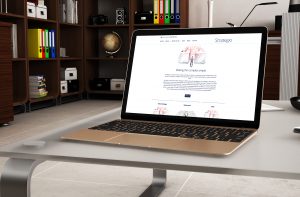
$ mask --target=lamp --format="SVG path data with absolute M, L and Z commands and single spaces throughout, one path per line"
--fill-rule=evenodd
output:
M 279 4 L 276 2 L 266 2 L 264 3 L 260 3 L 255 5 L 246 17 L 243 21 L 240 26 L 241 27 L 250 15 L 257 6 L 264 5 L 268 5 Z

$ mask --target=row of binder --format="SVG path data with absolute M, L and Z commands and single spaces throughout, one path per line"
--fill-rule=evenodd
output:
M 153 10 L 154 18 L 154 24 L 165 24 L 176 23 L 180 23 L 180 0 L 154 0 L 153 4 L 154 6 Z
M 41 29 L 37 28 L 39 29 L 28 29 L 27 37 L 28 39 L 28 56 L 31 58 L 56 58 L 56 54 L 55 39 L 56 38 L 55 31 L 54 29 Z

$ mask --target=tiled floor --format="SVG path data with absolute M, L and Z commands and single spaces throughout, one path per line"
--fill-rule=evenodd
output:
M 152 182 L 152 170 L 148 169 L 99 165 L 88 164 L 70 163 L 48 161 L 41 164 L 35 169 L 32 180 L 32 197 L 97 197 L 101 196 L 116 197 L 122 196 L 126 197 L 137 196 Z M 200 196 L 209 197 L 219 197 L 223 196 L 234 197 L 242 196 L 249 197 L 296 197 L 300 196 L 300 181 L 279 179 L 211 174 L 174 171 L 168 171 L 167 180 L 167 187 L 160 197 L 196 197 Z M 62 127 L 67 124 L 73 124 L 77 121 L 87 118 L 121 105 L 119 101 L 84 100 L 76 102 L 17 115 L 11 125 L 7 127 L 0 127 L 0 145 L 8 144 L 58 127 Z M 6 160 L 0 157 L 0 173 Z

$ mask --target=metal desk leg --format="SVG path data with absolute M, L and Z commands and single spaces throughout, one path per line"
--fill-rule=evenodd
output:
M 164 190 L 166 183 L 167 172 L 166 170 L 158 169 L 153 169 L 153 177 L 152 184 L 139 196 L 142 197 L 154 197 L 159 196 L 160 193 Z
M 18 159 L 10 158 L 5 164 L 0 180 L 0 196 L 3 197 L 30 197 L 30 188 L 31 176 L 33 171 L 36 166 L 42 162 L 43 161 L 39 161 L 27 159 Z

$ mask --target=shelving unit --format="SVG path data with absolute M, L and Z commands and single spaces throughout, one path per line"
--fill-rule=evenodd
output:
M 11 28 L 12 28 L 11 24 L 7 23 L 0 22 L 0 77 L 0 85 L 1 83 L 0 90 L 0 127 L 4 124 L 8 124 L 9 122 L 13 120 L 13 104 L 12 83 L 12 63 L 11 59 L 12 53 L 9 47 L 5 47 L 11 45 Z
M 84 91 L 90 94 L 122 95 L 123 91 L 99 91 L 91 89 L 89 84 L 92 79 L 100 77 L 107 78 L 125 78 L 130 44 L 131 34 L 135 29 L 144 28 L 174 28 L 187 27 L 188 23 L 188 0 L 180 0 L 180 8 L 181 20 L 180 24 L 157 25 L 149 24 L 134 24 L 134 12 L 142 9 L 143 5 L 153 3 L 153 0 L 78 0 L 78 24 L 72 24 L 60 21 L 61 10 L 59 5 L 61 0 L 44 0 L 47 7 L 47 19 L 41 19 L 27 16 L 27 0 L 8 0 L 7 12 L 0 13 L 0 21 L 17 24 L 18 46 L 18 57 L 12 60 L 13 86 L 13 106 L 24 106 L 25 111 L 34 105 L 48 101 L 53 104 L 62 103 L 65 98 L 77 96 L 81 98 Z M 56 32 L 56 58 L 42 59 L 28 57 L 28 50 L 27 30 L 31 28 L 54 29 Z M 75 92 L 63 94 L 60 93 L 60 69 L 68 67 L 76 67 L 79 84 L 79 90 Z M 30 98 L 29 93 L 29 76 L 34 74 L 45 75 L 48 94 L 46 97 L 35 99 Z M 104 35 L 113 31 L 117 32 L 120 36 L 122 40 L 122 46 L 120 50 L 114 58 L 110 58 L 105 52 L 100 43 Z M 118 8 L 124 8 L 127 14 L 127 22 L 124 24 L 115 24 L 115 10 Z M 101 14 L 108 16 L 108 23 L 103 25 L 91 25 L 90 20 L 90 16 Z M 66 48 L 66 53 L 67 57 L 60 57 L 60 47 Z
M 135 11 L 149 10 L 153 10 L 153 0 L 117 0 L 113 1 L 107 0 L 86 0 L 84 7 L 84 47 L 85 55 L 84 53 L 85 71 L 85 88 L 88 94 L 101 94 L 122 95 L 122 91 L 95 90 L 90 87 L 90 81 L 96 78 L 125 78 L 131 37 L 131 33 L 136 29 L 149 28 L 179 28 L 188 27 L 188 0 L 180 0 L 180 11 L 181 19 L 179 24 L 161 24 L 157 25 L 153 24 L 134 24 L 134 15 Z M 112 58 L 108 57 L 101 45 L 101 42 L 104 35 L 113 31 L 116 32 L 121 38 L 122 42 L 122 46 L 119 52 Z M 125 24 L 115 24 L 116 17 L 114 12 L 118 8 L 124 8 L 127 15 L 127 20 Z M 108 17 L 108 23 L 101 25 L 92 25 L 90 22 L 90 17 L 98 14 L 102 14 Z
M 42 19 L 30 17 L 27 16 L 27 0 L 9 0 L 7 7 L 8 8 L 7 13 L 3 12 L 0 12 L 0 21 L 8 22 L 17 24 L 18 46 L 18 58 L 12 59 L 13 81 L 13 105 L 15 106 L 24 105 L 26 110 L 26 105 L 28 105 L 27 109 L 31 109 L 31 105 L 46 101 L 51 99 L 56 104 L 58 99 L 61 100 L 61 97 L 77 94 L 81 96 L 84 90 L 84 73 L 83 50 L 83 0 L 78 0 L 78 24 L 61 23 L 59 19 L 60 17 L 59 0 L 45 0 L 45 4 L 47 7 L 47 19 Z M 54 29 L 56 32 L 56 38 L 55 42 L 56 48 L 56 58 L 42 59 L 28 57 L 27 40 L 27 28 L 45 28 Z M 75 67 L 77 68 L 79 84 L 79 92 L 68 94 L 60 94 L 60 68 L 64 68 L 69 66 Z M 29 76 L 34 74 L 45 75 L 48 94 L 45 98 L 34 99 L 29 98 Z M 59 57 L 59 47 L 65 47 L 69 57 L 63 58 Z

